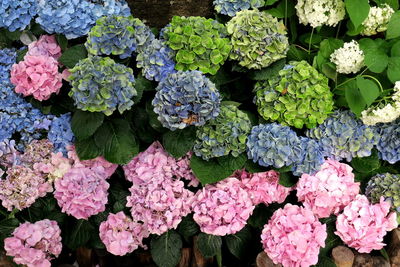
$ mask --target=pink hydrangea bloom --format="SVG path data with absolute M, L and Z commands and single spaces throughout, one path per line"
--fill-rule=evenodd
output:
M 325 247 L 325 240 L 327 236 L 326 225 L 320 223 L 312 211 L 306 208 L 289 204 L 286 204 L 283 208 L 276 210 L 268 223 L 264 227 L 261 237 L 264 250 L 276 265 L 279 263 L 286 267 L 307 267 L 317 263 L 320 247 Z
M 361 253 L 368 253 L 374 250 L 381 250 L 385 245 L 383 239 L 387 232 L 392 230 L 397 227 L 396 214 L 395 212 L 389 214 L 391 204 L 385 201 L 381 196 L 380 203 L 374 204 L 370 204 L 366 196 L 362 195 L 359 195 L 345 207 L 343 213 L 337 217 L 336 226 L 337 231 L 335 233 L 349 246 L 356 249 Z
M 285 187 L 279 184 L 279 173 L 273 170 L 265 172 L 251 174 L 243 170 L 235 173 L 235 176 L 241 179 L 244 186 L 249 193 L 254 205 L 257 205 L 261 203 L 268 205 L 274 202 L 280 203 L 284 202 L 286 198 L 289 194 L 292 188 Z
M 68 158 L 72 160 L 73 160 L 73 166 L 76 167 L 97 168 L 98 172 L 100 170 L 100 166 L 103 170 L 103 175 L 105 179 L 107 179 L 114 173 L 118 166 L 117 164 L 111 163 L 106 160 L 101 156 L 95 158 L 90 160 L 85 160 L 81 161 L 78 156 L 75 149 L 75 146 L 69 146 L 67 147 L 68 153 Z
M 27 56 L 45 56 L 55 58 L 53 59 L 58 60 L 61 55 L 61 49 L 56 40 L 55 35 L 42 35 L 39 39 L 38 41 L 35 41 L 28 45 L 28 51 L 26 55 Z
M 145 247 L 142 242 L 144 238 L 150 236 L 142 224 L 137 222 L 133 222 L 131 218 L 127 217 L 122 211 L 116 214 L 109 214 L 107 220 L 101 223 L 99 230 L 100 234 L 100 238 L 105 245 L 108 252 L 112 253 L 113 255 L 122 256 L 135 250 L 139 247 Z
M 189 186 L 196 187 L 198 186 L 200 182 L 199 181 L 195 176 L 190 166 L 190 160 L 192 156 L 193 152 L 188 152 L 185 156 L 176 160 L 176 164 L 174 168 L 173 169 L 173 174 L 179 179 L 183 178 L 184 179 L 189 181 Z
M 346 205 L 356 197 L 359 192 L 360 184 L 354 181 L 354 174 L 352 173 L 352 169 L 349 165 L 333 160 L 326 160 L 319 171 L 313 175 L 305 174 L 302 175 L 297 185 L 297 196 L 300 202 L 301 200 L 304 206 L 311 209 L 319 218 L 325 218 L 333 214 L 337 215 Z
M 4 247 L 8 256 L 12 256 L 15 263 L 25 265 L 29 267 L 50 267 L 51 265 L 50 260 L 60 255 L 62 249 L 61 236 L 61 231 L 56 221 L 55 222 L 47 219 L 33 223 L 26 222 L 22 224 L 13 231 L 13 236 L 5 239 L 4 242 Z
M 194 213 L 194 219 L 200 227 L 201 231 L 209 234 L 222 236 L 235 233 L 241 230 L 246 224 L 246 222 L 252 213 L 255 207 L 251 199 L 250 195 L 243 186 L 242 182 L 235 178 L 231 177 L 212 185 L 207 185 L 196 193 L 192 206 Z
M 29 168 L 22 166 L 17 165 L 10 168 L 6 171 L 7 175 L 6 179 L 0 179 L 0 199 L 3 205 L 8 211 L 12 211 L 14 208 L 20 210 L 21 210 L 30 206 L 40 197 L 44 197 L 47 193 L 52 191 L 51 184 L 47 182 L 45 178 L 40 173 L 36 172 Z
M 73 167 L 60 179 L 55 180 L 55 189 L 54 196 L 56 199 L 63 212 L 73 216 L 78 219 L 86 219 L 93 215 L 95 215 L 105 210 L 105 206 L 107 203 L 108 191 L 109 185 L 101 174 L 101 169 L 100 173 L 93 169 L 81 167 Z
M 54 58 L 45 56 L 25 56 L 24 61 L 19 62 L 18 64 L 14 64 L 11 71 L 11 82 L 16 86 L 15 91 L 24 95 L 25 96 L 33 95 L 34 98 L 40 101 L 49 99 L 52 93 L 58 94 L 62 85 L 62 78 L 60 73 L 58 73 L 58 63 Z

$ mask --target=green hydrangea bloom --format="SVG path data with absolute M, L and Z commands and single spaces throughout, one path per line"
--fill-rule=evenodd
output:
M 305 125 L 308 128 L 313 128 L 318 124 L 322 123 L 333 110 L 333 96 L 328 85 L 328 79 L 305 61 L 291 62 L 278 72 L 280 73 L 267 81 L 258 81 L 255 86 L 256 96 L 255 101 L 261 116 L 266 120 L 277 121 L 282 124 L 301 128 Z
M 286 35 L 287 33 L 284 24 L 268 13 L 255 10 L 244 10 L 237 13 L 227 24 L 227 30 L 231 37 L 232 46 L 233 46 L 230 56 L 231 59 L 239 61 L 239 65 L 252 69 L 260 69 L 269 66 L 274 62 L 285 57 L 289 47 L 288 39 Z
M 201 17 L 184 17 L 174 16 L 170 24 L 165 28 L 164 35 L 167 45 L 176 52 L 175 60 L 177 63 L 175 68 L 182 71 L 191 70 L 199 70 L 204 73 L 216 74 L 220 67 L 228 57 L 231 50 L 231 46 L 229 38 L 226 38 L 227 32 L 224 25 L 212 19 L 208 19 Z
M 218 157 L 228 155 L 229 153 L 236 157 L 246 150 L 246 146 L 247 136 L 250 134 L 252 125 L 247 114 L 240 110 L 234 104 L 223 104 L 221 107 L 220 113 L 218 117 L 208 122 L 203 126 L 198 128 L 196 133 L 197 139 L 194 146 L 194 151 L 196 155 L 201 157 L 206 160 L 214 157 Z

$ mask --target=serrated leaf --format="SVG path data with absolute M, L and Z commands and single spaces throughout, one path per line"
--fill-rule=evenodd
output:
M 195 175 L 203 185 L 208 184 L 214 183 L 222 180 L 229 176 L 233 173 L 233 170 L 225 168 L 219 164 L 218 160 L 212 159 L 206 161 L 197 156 L 193 155 L 190 162 L 190 166 Z
M 218 156 L 217 160 L 222 167 L 231 171 L 232 172 L 243 168 L 247 160 L 247 156 L 243 153 L 238 156 L 239 157 L 234 157 L 230 155 L 219 157 Z
M 386 68 L 388 64 L 389 59 L 387 55 L 384 51 L 376 49 L 377 50 L 371 50 L 366 52 L 365 55 L 364 61 L 369 70 L 375 73 L 379 73 L 383 72 Z
M 83 44 L 79 44 L 71 47 L 65 51 L 59 59 L 59 62 L 66 66 L 68 68 L 72 68 L 81 60 L 87 57 L 87 51 L 84 45 Z
M 80 160 L 86 160 L 93 159 L 101 155 L 102 154 L 102 150 L 96 145 L 94 138 L 91 138 L 93 137 L 83 140 L 77 140 L 75 143 L 75 148 L 78 156 Z
M 252 237 L 250 230 L 246 227 L 240 231 L 235 234 L 231 235 L 227 235 L 225 238 L 225 241 L 229 251 L 236 257 L 240 259 L 244 258 L 247 252 L 247 250 L 250 244 Z
M 359 75 L 356 79 L 357 86 L 367 106 L 369 106 L 379 97 L 380 93 L 379 87 L 378 86 L 375 82 L 368 79 L 366 79 L 360 76 Z
M 356 28 L 366 19 L 369 13 L 370 8 L 368 0 L 345 0 L 345 5 L 347 12 L 349 15 L 350 19 L 355 27 Z
M 367 157 L 357 158 L 359 157 L 355 158 L 351 161 L 351 165 L 357 172 L 364 173 L 369 173 L 377 169 L 381 166 L 379 159 L 378 154 L 376 150 L 373 150 L 371 156 Z
M 279 184 L 284 186 L 287 187 L 291 187 L 295 185 L 297 183 L 298 179 L 289 172 L 281 172 L 280 175 L 279 180 Z
M 336 80 L 337 76 L 336 67 L 332 62 L 327 62 L 322 64 L 322 73 L 329 78 L 333 80 Z
M 152 258 L 157 265 L 161 267 L 175 267 L 180 261 L 182 245 L 182 241 L 178 233 L 172 230 L 160 236 L 154 236 L 151 241 L 151 252 Z
M 72 115 L 71 126 L 72 130 L 75 136 L 78 140 L 83 140 L 88 138 L 93 135 L 103 122 L 105 117 L 103 113 L 95 112 L 89 112 L 78 110 Z
M 195 127 L 187 127 L 181 130 L 169 131 L 163 135 L 163 145 L 166 151 L 174 157 L 177 158 L 183 157 L 185 154 L 191 150 L 193 146 L 196 139 L 196 131 Z
M 187 215 L 189 216 L 184 217 L 178 226 L 178 231 L 184 238 L 187 242 L 189 242 L 191 237 L 197 234 L 200 230 L 198 224 L 193 220 L 193 216 L 191 215 Z
M 269 66 L 269 67 L 261 69 L 261 70 L 254 71 L 249 73 L 249 78 L 253 80 L 267 80 L 272 78 L 273 77 L 278 75 L 280 70 L 282 70 L 286 63 L 286 59 L 282 59 L 278 61 Z
M 332 53 L 337 49 L 343 46 L 344 43 L 343 40 L 341 40 L 333 38 L 330 38 L 323 40 L 320 45 L 320 49 L 319 53 L 326 58 L 329 58 Z
M 0 235 L 6 237 L 10 235 L 14 230 L 15 228 L 19 226 L 20 222 L 15 218 L 8 218 L 10 219 L 5 219 L 0 221 Z
M 66 232 L 65 244 L 71 249 L 77 249 L 78 247 L 82 247 L 89 241 L 90 237 L 94 230 L 94 228 L 90 223 L 89 221 L 81 219 L 81 220 L 76 221 L 75 225 L 72 226 L 67 228 L 67 234 Z
M 198 236 L 197 240 L 197 244 L 200 251 L 202 255 L 206 258 L 212 257 L 218 255 L 216 254 L 220 252 L 222 244 L 222 240 L 220 236 L 210 235 L 204 233 L 200 233 Z
M 353 80 L 345 84 L 345 96 L 349 107 L 352 111 L 355 114 L 359 117 L 360 116 L 362 111 L 366 108 L 367 105 L 362 96 L 358 88 L 355 80 Z
M 393 83 L 400 80 L 400 56 L 395 56 L 397 57 L 393 57 L 389 58 L 387 73 L 387 75 L 390 81 Z
M 399 37 L 400 37 L 400 26 L 399 28 L 400 22 L 400 11 L 397 11 L 392 15 L 388 24 L 387 30 L 386 33 L 386 39 L 393 39 Z

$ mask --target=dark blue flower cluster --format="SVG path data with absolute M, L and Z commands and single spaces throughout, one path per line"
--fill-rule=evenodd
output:
M 169 74 L 165 79 L 161 81 L 156 89 L 157 92 L 152 102 L 154 110 L 163 126 L 172 130 L 182 129 L 190 125 L 200 126 L 205 124 L 205 122 L 218 116 L 220 109 L 221 96 L 214 84 L 199 71 L 177 71 L 179 72 Z
M 400 161 L 400 120 L 399 120 L 386 124 L 380 124 L 376 126 L 377 130 L 380 135 L 380 139 L 377 145 L 378 150 L 380 158 L 387 161 L 392 164 L 396 163 L 396 162 Z
M 264 0 L 214 0 L 213 5 L 214 3 L 215 9 L 216 11 L 221 14 L 227 15 L 233 17 L 238 12 L 244 10 L 252 9 L 257 8 L 264 6 L 265 2 Z
M 61 117 L 56 117 L 52 120 L 48 134 L 48 138 L 53 144 L 54 150 L 58 152 L 62 152 L 66 157 L 67 153 L 67 146 L 73 145 L 74 135 L 71 128 L 71 113 L 67 113 L 60 116 Z
M 137 57 L 137 67 L 142 68 L 142 73 L 144 77 L 149 80 L 161 81 L 161 80 L 165 79 L 168 74 L 175 72 L 175 63 L 173 59 L 175 56 L 174 51 L 167 46 L 166 46 L 165 42 L 157 39 L 154 39 L 151 43 L 144 48 L 142 52 L 139 53 Z
M 304 173 L 311 174 L 319 170 L 324 161 L 324 153 L 323 149 L 318 142 L 312 139 L 304 137 L 300 137 L 300 145 L 302 149 L 302 153 L 297 162 L 293 165 L 292 170 L 293 174 L 299 176 Z
M 13 32 L 17 30 L 24 30 L 30 23 L 30 22 L 37 12 L 37 0 L 2 0 L 0 3 L 0 28 L 4 27 L 8 29 L 9 31 Z

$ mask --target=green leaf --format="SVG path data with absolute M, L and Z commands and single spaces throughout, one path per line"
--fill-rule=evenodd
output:
M 333 80 L 336 80 L 337 76 L 336 67 L 332 62 L 327 62 L 322 64 L 322 73 L 329 78 Z
M 96 145 L 100 147 L 103 151 L 104 157 L 107 160 L 112 163 L 121 164 L 127 164 L 139 151 L 139 147 L 136 141 L 135 135 L 133 133 L 128 122 L 122 119 L 115 119 L 111 122 L 105 122 L 98 130 L 95 135 L 95 139 Z
M 357 76 L 356 80 L 357 86 L 367 106 L 369 106 L 379 97 L 380 93 L 379 87 L 378 86 L 375 82 L 368 79 L 366 79 L 360 76 Z
M 390 81 L 393 83 L 400 80 L 400 56 L 395 56 L 397 57 L 393 57 L 389 58 L 387 73 L 387 75 Z
M 200 233 L 198 236 L 197 243 L 199 249 L 201 253 L 205 258 L 209 258 L 215 256 L 220 252 L 222 244 L 222 240 L 220 236 L 209 235 L 204 233 Z
M 181 130 L 169 131 L 163 135 L 163 145 L 167 152 L 176 158 L 180 158 L 184 156 L 187 152 L 191 150 L 193 146 L 196 139 L 196 131 L 195 127 L 187 127 Z
M 281 1 L 276 8 L 274 8 L 264 11 L 275 17 L 280 18 L 290 17 L 294 15 L 295 15 L 295 6 L 293 1 Z
M 249 248 L 252 238 L 252 236 L 250 231 L 247 226 L 240 231 L 235 234 L 226 236 L 225 241 L 229 251 L 236 257 L 239 259 L 241 259 L 245 257 L 248 251 L 248 246 Z
M 68 68 L 72 68 L 81 60 L 87 57 L 87 51 L 84 45 L 80 44 L 81 45 L 76 45 L 71 47 L 65 51 L 59 59 L 59 62 L 66 66 Z
M 295 185 L 296 184 L 298 180 L 295 176 L 290 173 L 292 172 L 280 172 L 279 183 L 279 184 L 284 186 L 287 187 L 291 187 Z
M 105 117 L 103 113 L 95 112 L 89 112 L 78 110 L 73 114 L 73 116 L 71 122 L 71 127 L 73 132 L 75 136 L 78 140 L 83 140 L 88 138 L 93 135 L 96 131 L 102 124 L 104 120 L 104 116 Z
M 349 107 L 352 111 L 355 114 L 359 117 L 360 116 L 362 111 L 366 108 L 366 103 L 363 98 L 360 91 L 357 86 L 357 84 L 355 80 L 346 83 L 343 87 L 345 87 L 345 97 Z
M 182 241 L 178 233 L 177 234 L 174 230 L 170 230 L 170 231 L 160 236 L 154 236 L 151 241 L 151 252 L 152 258 L 157 265 L 161 267 L 175 267 L 179 262 L 181 257 Z
M 265 4 L 267 6 L 272 5 L 279 1 L 280 0 L 267 0 Z
M 400 41 L 396 41 L 398 42 L 394 43 L 391 49 L 391 55 L 392 57 L 396 57 L 400 56 Z
M 292 43 L 292 46 L 291 44 L 287 53 L 287 59 L 290 60 L 300 61 L 303 60 L 307 60 L 308 56 L 309 56 L 307 52 L 298 48 L 294 45 Z
M 359 157 L 355 158 L 351 161 L 351 165 L 357 172 L 364 173 L 369 173 L 380 168 L 381 165 L 379 159 L 378 154 L 376 150 L 373 150 L 371 156 L 367 157 L 357 158 Z
M 390 20 L 388 24 L 388 27 L 386 33 L 386 39 L 393 39 L 399 37 L 400 37 L 400 26 L 399 28 L 400 22 L 400 11 L 397 11 L 392 15 Z
M 102 150 L 97 146 L 95 141 L 93 137 L 83 140 L 77 140 L 75 143 L 75 148 L 78 156 L 80 160 L 86 160 L 93 159 L 101 155 L 102 154 Z
M 356 28 L 366 19 L 369 13 L 370 8 L 368 0 L 345 0 L 345 3 L 346 9 L 349 15 L 350 19 L 355 27 Z
M 148 80 L 141 75 L 138 75 L 135 80 L 135 86 L 136 90 L 147 91 L 154 91 L 155 89 L 152 82 Z
M 68 40 L 65 36 L 61 34 L 57 34 L 56 37 L 57 42 L 60 47 L 61 47 L 62 51 L 65 51 L 67 48 L 68 44 Z
M 94 232 L 94 228 L 90 223 L 90 222 L 86 220 L 80 219 L 72 226 L 68 227 L 65 236 L 65 243 L 69 248 L 74 250 L 80 247 L 82 247 L 88 242 L 90 238 L 92 233 Z
M 355 27 L 351 20 L 348 20 L 346 24 L 348 31 L 345 33 L 350 36 L 355 36 L 361 33 L 361 32 L 364 28 L 364 26 L 362 25 L 357 26 L 359 27 Z
M 364 61 L 369 70 L 375 73 L 380 73 L 384 71 L 388 64 L 389 59 L 387 55 L 384 51 L 380 50 L 373 50 L 365 52 L 365 56 Z
M 231 170 L 231 172 L 241 169 L 244 167 L 245 163 L 247 160 L 247 156 L 243 153 L 238 156 L 239 157 L 234 157 L 230 155 L 219 157 L 216 159 L 223 168 Z
M 394 10 L 398 10 L 399 8 L 399 1 L 397 0 L 383 0 L 383 3 L 385 3 L 392 7 Z
M 19 226 L 20 222 L 15 218 L 8 218 L 10 219 L 5 219 L 0 221 L 0 236 L 6 237 L 10 235 L 14 230 L 15 228 Z
M 195 175 L 203 185 L 213 183 L 220 181 L 224 179 L 232 174 L 234 170 L 228 169 L 222 166 L 217 160 L 213 159 L 206 161 L 197 156 L 193 155 L 190 162 L 190 166 Z
M 26 47 L 25 49 L 21 49 L 17 51 L 17 63 L 18 63 L 23 60 L 24 60 L 24 58 L 26 54 L 28 51 L 28 50 Z
M 329 38 L 324 40 L 320 43 L 320 48 L 319 53 L 320 53 L 326 58 L 330 58 L 330 55 L 337 49 L 343 46 L 344 43 L 343 40 L 341 40 L 333 38 Z
M 184 217 L 178 226 L 177 230 L 184 238 L 187 242 L 190 242 L 190 238 L 198 233 L 199 233 L 200 230 L 198 224 L 193 220 L 193 216 L 191 215 L 187 215 L 189 216 Z
M 269 66 L 269 67 L 261 69 L 261 70 L 254 71 L 249 73 L 249 78 L 253 80 L 267 80 L 272 78 L 273 77 L 278 75 L 280 70 L 282 70 L 286 63 L 286 59 L 282 59 L 278 61 Z

